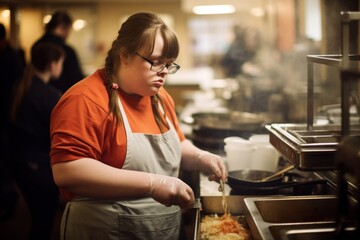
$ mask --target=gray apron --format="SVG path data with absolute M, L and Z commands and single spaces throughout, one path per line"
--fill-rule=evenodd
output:
M 171 240 L 178 239 L 180 231 L 181 217 L 181 212 L 178 206 L 167 207 L 148 197 L 130 200 L 118 201 L 89 199 L 84 197 L 79 197 L 67 203 L 63 216 L 61 226 L 61 240 L 86 240 L 90 239 L 99 240 L 110 239 L 108 240 L 122 239 L 127 240 L 142 239 L 146 240 L 153 239 L 167 239 Z M 122 115 L 127 137 L 127 152 L 124 164 L 123 169 L 141 171 L 160 174 L 169 176 L 178 177 L 181 154 L 179 138 L 175 130 L 170 121 L 166 119 L 171 129 L 163 134 L 154 134 L 132 133 L 130 126 L 123 107 L 119 98 L 119 106 Z

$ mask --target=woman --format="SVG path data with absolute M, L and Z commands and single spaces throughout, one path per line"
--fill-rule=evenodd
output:
M 31 215 L 31 224 L 30 239 L 50 239 L 53 225 L 54 217 L 59 205 L 59 192 L 57 187 L 54 182 L 50 165 L 50 118 L 51 112 L 62 95 L 57 90 L 48 84 L 51 78 L 58 78 L 61 73 L 65 55 L 63 50 L 59 47 L 50 43 L 42 43 L 33 48 L 31 54 L 31 63 L 26 67 L 23 78 L 15 86 L 11 108 L 10 117 L 10 125 L 9 138 L 13 160 L 9 163 L 17 183 L 26 202 Z
M 52 168 L 55 181 L 68 201 L 62 220 L 62 239 L 178 239 L 181 214 L 180 208 L 187 209 L 194 205 L 194 195 L 192 189 L 178 178 L 179 167 L 189 170 L 201 170 L 209 172 L 211 180 L 225 180 L 227 173 L 222 160 L 219 156 L 200 150 L 188 141 L 180 130 L 174 109 L 174 102 L 163 87 L 167 75 L 175 73 L 180 67 L 174 62 L 179 52 L 179 45 L 175 33 L 156 15 L 149 13 L 138 13 L 129 17 L 122 25 L 117 37 L 108 53 L 104 68 L 97 71 L 75 85 L 66 92 L 53 111 L 51 121 L 51 135 L 52 141 L 51 156 Z

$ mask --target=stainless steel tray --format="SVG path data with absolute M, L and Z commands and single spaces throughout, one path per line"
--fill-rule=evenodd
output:
M 245 206 L 245 215 L 253 236 L 254 240 L 303 239 L 336 239 L 335 231 L 338 206 L 338 198 L 334 195 L 314 195 L 310 196 L 279 196 L 244 198 Z M 353 228 L 355 224 L 355 219 L 357 219 L 357 211 L 351 211 L 349 217 L 347 225 L 352 228 L 344 231 L 350 236 L 354 236 L 344 239 L 355 239 Z M 353 210 L 356 206 L 357 202 L 350 201 Z M 312 238 L 307 237 L 305 233 L 309 233 L 312 232 Z
M 202 196 L 200 198 L 201 206 L 195 208 L 188 212 L 184 214 L 185 220 L 189 226 L 187 230 L 188 234 L 188 239 L 200 240 L 200 228 L 201 218 L 206 215 L 213 214 L 217 214 L 221 215 L 224 214 L 222 203 L 222 196 Z M 235 196 L 227 196 L 227 200 L 229 209 L 230 209 L 230 213 L 234 216 L 239 216 L 239 220 L 246 228 L 247 225 L 244 213 L 244 196 L 233 195 Z
M 312 126 L 312 130 L 307 130 L 307 124 L 297 124 L 285 123 L 283 124 L 276 124 L 266 125 L 267 130 L 270 132 L 270 142 L 281 154 L 285 158 L 293 164 L 297 169 L 305 171 L 324 170 L 332 170 L 336 169 L 335 156 L 336 150 L 341 137 L 341 125 L 330 125 Z M 353 126 L 352 134 L 360 135 L 360 128 L 356 126 Z

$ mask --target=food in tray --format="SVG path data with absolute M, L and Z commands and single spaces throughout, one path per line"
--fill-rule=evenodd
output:
M 238 218 L 230 215 L 231 214 L 225 214 L 219 217 L 217 214 L 205 215 L 202 219 L 200 226 L 200 230 L 201 240 L 250 240 L 250 231 L 243 226 L 243 225 L 238 222 Z

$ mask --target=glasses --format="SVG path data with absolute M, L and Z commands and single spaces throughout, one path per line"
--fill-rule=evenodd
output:
M 136 55 L 140 57 L 147 62 L 151 64 L 150 70 L 158 73 L 162 71 L 166 68 L 167 68 L 168 72 L 168 74 L 173 74 L 177 72 L 180 68 L 180 67 L 178 64 L 174 63 L 169 63 L 165 64 L 159 63 L 155 63 L 152 61 L 148 59 L 136 52 L 135 53 Z

